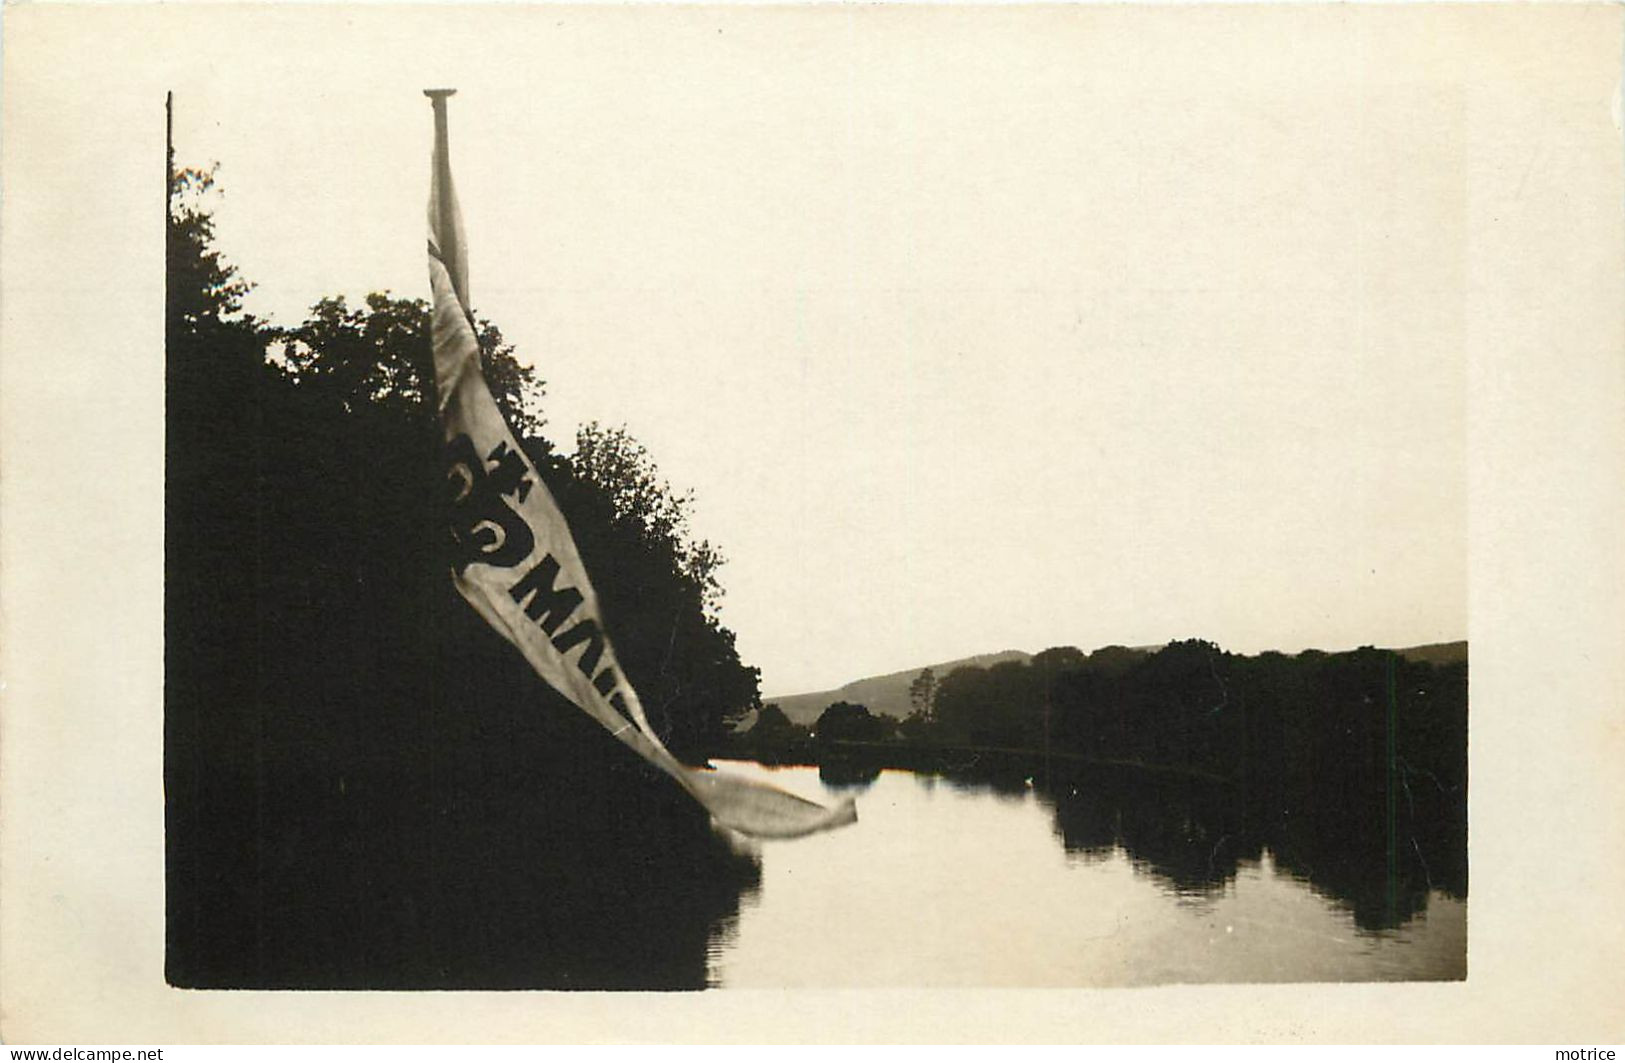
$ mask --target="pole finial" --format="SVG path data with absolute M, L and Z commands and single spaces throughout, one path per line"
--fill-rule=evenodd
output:
M 441 88 L 437 89 L 423 89 L 424 95 L 430 98 L 437 106 L 443 103 L 445 98 L 455 94 L 457 90 L 453 88 Z

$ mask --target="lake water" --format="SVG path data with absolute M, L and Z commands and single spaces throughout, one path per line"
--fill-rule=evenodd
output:
M 1242 813 L 1225 810 L 1226 797 L 1189 782 L 1153 782 L 1079 769 L 1060 783 L 1036 784 L 1021 776 L 970 780 L 902 771 L 860 772 L 836 785 L 821 781 L 818 767 L 770 768 L 736 760 L 718 768 L 769 780 L 818 801 L 849 792 L 858 798 L 859 823 L 817 837 L 759 844 L 760 885 L 741 896 L 738 913 L 713 927 L 708 949 L 707 980 L 720 987 L 1120 986 L 1174 983 L 1462 979 L 1466 973 L 1465 881 L 1449 890 L 1430 881 L 1446 861 L 1435 856 L 1429 881 L 1404 881 L 1354 844 L 1339 848 L 1322 836 L 1278 853 Z

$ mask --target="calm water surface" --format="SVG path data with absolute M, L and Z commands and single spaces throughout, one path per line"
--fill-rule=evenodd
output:
M 722 762 L 719 769 L 763 778 L 815 800 L 846 791 L 857 795 L 860 821 L 817 837 L 760 844 L 761 886 L 742 896 L 738 915 L 714 927 L 708 950 L 708 981 L 720 987 L 906 986 L 1121 986 L 1159 983 L 1458 979 L 1465 976 L 1466 904 L 1438 889 L 1421 889 L 1384 928 L 1362 926 L 1351 900 L 1334 897 L 1262 844 L 1237 855 L 1234 839 L 1179 805 L 1152 798 L 1142 813 L 1101 802 L 1080 812 L 1068 802 L 1089 801 L 1086 781 L 1069 786 L 1063 802 L 1018 781 L 1000 786 L 957 783 L 932 775 L 890 770 L 846 788 L 824 785 L 816 768 L 767 768 L 753 763 Z M 1157 817 L 1152 827 L 1125 822 L 1125 816 Z

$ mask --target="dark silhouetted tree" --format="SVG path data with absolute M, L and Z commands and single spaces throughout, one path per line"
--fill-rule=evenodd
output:
M 862 742 L 878 742 L 890 737 L 895 726 L 889 718 L 874 716 L 866 706 L 842 701 L 838 701 L 827 707 L 814 724 L 813 729 L 814 737 L 821 742 L 847 741 Z
M 1072 646 L 1059 646 L 1046 649 L 1034 655 L 1029 662 L 1030 666 L 1048 678 L 1052 678 L 1065 671 L 1080 668 L 1086 664 L 1088 657 L 1082 650 Z
M 923 719 L 929 719 L 932 713 L 932 705 L 936 688 L 936 677 L 932 668 L 926 667 L 911 681 L 908 692 L 913 714 Z
M 629 678 L 640 693 L 652 721 L 675 751 L 698 760 L 718 748 L 740 720 L 759 705 L 759 671 L 740 662 L 733 632 L 721 624 L 715 612 L 723 592 L 717 574 L 725 559 L 710 542 L 693 537 L 689 521 L 690 495 L 673 491 L 644 447 L 623 428 L 606 429 L 590 423 L 578 431 L 575 453 L 555 466 L 549 480 L 577 534 L 582 556 L 599 592 L 608 625 Z
M 938 731 L 945 740 L 959 742 L 968 741 L 979 724 L 979 718 L 987 703 L 987 670 L 979 666 L 965 665 L 952 670 L 939 682 L 934 701 Z
M 790 720 L 777 703 L 768 703 L 762 707 L 750 729 L 745 733 L 752 743 L 759 743 L 766 746 L 776 746 L 809 738 L 809 729 Z
M 705 984 L 707 935 L 757 875 L 751 860 L 730 852 L 710 830 L 704 810 L 539 679 L 516 652 L 456 595 L 446 562 L 441 431 L 434 417 L 426 304 L 375 293 L 359 306 L 325 298 L 297 328 L 275 328 L 242 312 L 249 287 L 212 246 L 211 175 L 185 170 L 176 176 L 166 240 L 165 743 L 168 975 L 174 984 L 204 987 L 582 987 L 699 988 Z M 479 329 L 491 388 L 565 511 L 591 570 L 621 662 L 676 750 L 697 759 L 730 717 L 757 704 L 757 680 L 712 614 L 719 556 L 680 525 L 643 519 L 673 512 L 647 458 L 617 466 L 588 441 L 581 474 L 540 435 L 542 384 L 486 322 Z

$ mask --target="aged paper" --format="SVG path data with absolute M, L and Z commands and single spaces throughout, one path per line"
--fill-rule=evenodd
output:
M 7 8 L 0 297 L 0 580 L 0 1034 L 8 1043 L 1006 1041 L 1605 1042 L 1622 1040 L 1625 868 L 1621 632 L 1625 346 L 1618 8 L 1582 6 L 531 8 L 404 6 L 203 7 L 42 4 Z M 324 133 L 331 183 L 410 144 L 400 184 L 414 204 L 426 188 L 427 127 L 418 88 L 460 82 L 470 117 L 479 91 L 532 85 L 539 69 L 576 77 L 613 54 L 660 57 L 699 79 L 712 36 L 738 42 L 766 86 L 837 95 L 861 70 L 892 92 L 961 106 L 961 126 L 989 131 L 967 164 L 993 166 L 1002 123 L 1042 124 L 1066 113 L 1056 95 L 1075 68 L 1097 68 L 1101 99 L 1156 92 L 1167 107 L 1194 108 L 1208 95 L 1314 108 L 1319 85 L 1357 86 L 1362 105 L 1324 127 L 1324 168 L 1302 174 L 1306 200 L 1318 184 L 1388 173 L 1401 191 L 1417 172 L 1418 129 L 1449 136 L 1461 168 L 1442 185 L 1432 167 L 1400 235 L 1454 263 L 1439 279 L 1365 277 L 1371 288 L 1427 284 L 1425 297 L 1384 296 L 1423 323 L 1426 344 L 1460 343 L 1442 374 L 1395 379 L 1394 387 L 1440 388 L 1441 409 L 1466 431 L 1459 499 L 1414 499 L 1416 513 L 1465 509 L 1465 572 L 1472 667 L 1468 979 L 1444 984 L 1166 986 L 1132 990 L 730 990 L 685 994 L 187 992 L 164 984 L 163 591 L 164 568 L 163 101 L 166 92 L 213 107 L 193 128 L 235 122 L 231 101 L 286 95 L 290 112 L 259 138 L 264 153 L 300 128 L 299 110 L 374 105 L 380 126 Z M 1143 111 L 1093 112 L 1166 208 L 1166 231 L 1140 235 L 1177 289 L 1189 255 L 1269 261 L 1280 234 L 1262 230 L 1219 250 L 1182 244 L 1192 197 L 1157 175 L 1158 158 L 1135 155 Z M 909 131 L 879 128 L 798 156 L 726 155 L 708 140 L 654 144 L 735 193 L 810 158 L 849 168 Z M 1045 278 L 996 211 L 971 212 L 924 183 L 869 202 L 866 210 L 925 204 L 986 249 L 985 277 Z M 586 141 L 615 111 L 599 98 L 559 91 L 543 101 Z M 357 219 L 355 241 L 401 242 L 421 269 L 421 214 L 411 207 L 399 224 Z M 1037 233 L 1049 211 L 1065 216 L 1075 189 L 1036 182 L 1038 199 L 1001 205 Z M 318 284 L 424 291 L 420 278 L 355 276 L 364 259 L 328 262 Z M 784 123 L 796 103 L 766 90 L 736 100 L 741 122 Z M 1452 614 L 1461 585 L 1448 564 L 1413 611 Z M 727 387 L 699 367 L 686 383 L 659 385 L 698 409 Z M 734 291 L 741 321 L 795 313 L 770 292 Z M 956 564 L 964 537 L 920 538 L 911 562 Z M 1265 306 L 1238 292 L 1235 318 L 1258 324 L 1312 308 Z M 788 186 L 828 207 L 829 171 L 809 167 Z M 627 326 L 604 314 L 602 342 L 649 340 L 662 325 Z M 1275 609 L 1262 583 L 1232 588 L 1235 613 Z M 1372 450 L 1391 484 L 1429 455 Z M 884 264 L 975 295 L 983 278 Z M 1071 159 L 1082 134 L 1056 121 L 1046 159 Z M 494 246 L 475 282 L 498 290 L 508 262 Z M 722 271 L 671 246 L 659 269 Z M 1243 166 L 1216 139 L 1195 139 L 1215 167 Z M 1408 318 L 1360 323 L 1399 345 Z M 1038 58 L 1052 64 L 1014 90 L 993 91 Z M 459 179 L 500 169 L 502 159 L 464 159 Z M 1328 288 L 1330 312 L 1352 308 L 1356 294 Z M 274 288 L 273 269 L 244 261 L 249 278 Z M 809 265 L 837 285 L 843 258 Z M 513 204 L 528 192 L 514 180 L 492 183 Z M 323 211 L 321 195 L 287 203 L 287 211 Z M 1238 325 L 1234 358 L 1247 371 L 1247 333 Z M 1383 431 L 1403 434 L 1391 411 L 1372 410 Z M 1121 310 L 1148 329 L 1145 304 Z M 1459 311 L 1437 328 L 1438 300 Z

